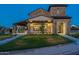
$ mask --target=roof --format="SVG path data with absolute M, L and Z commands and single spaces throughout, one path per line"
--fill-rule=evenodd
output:
M 48 17 L 48 18 L 54 18 L 54 19 L 70 19 L 71 17 L 68 16 L 44 16 L 44 17 Z M 35 18 L 35 17 L 29 18 L 29 19 Z M 39 17 L 40 15 L 39 16 L 36 16 L 36 17 Z M 43 15 L 42 15 L 43 16 Z
M 47 11 L 42 8 L 39 8 L 29 13 L 29 15 L 34 12 L 39 11 L 37 10 L 42 10 Z
M 53 7 L 67 7 L 67 5 L 65 4 L 53 4 L 49 6 Z
M 37 9 L 28 14 L 31 16 L 34 16 L 36 14 L 37 15 L 45 15 L 50 16 L 50 13 L 42 8 Z M 38 14 L 38 13 L 39 13 L 40 14 Z
M 51 16 L 52 18 L 57 19 L 70 19 L 72 17 L 64 16 Z
M 49 6 L 48 11 L 49 11 L 51 7 L 67 7 L 69 5 L 63 4 L 53 4 Z
M 46 23 L 44 22 L 48 23 L 52 23 L 53 21 L 52 19 L 50 22 L 46 21 L 35 21 L 35 20 L 31 22 L 29 20 L 28 23 Z
M 27 25 L 27 20 L 23 20 L 25 21 L 19 21 L 21 22 L 14 23 L 14 25 L 18 25 L 25 26 Z

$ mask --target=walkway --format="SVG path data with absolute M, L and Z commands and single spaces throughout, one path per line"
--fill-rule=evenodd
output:
M 65 37 L 73 41 L 75 42 L 73 43 L 79 44 L 79 39 L 72 37 L 73 36 L 64 35 L 64 37 Z
M 69 55 L 74 54 L 79 54 L 79 44 L 72 43 L 70 44 L 64 45 L 60 45 L 48 47 L 40 48 L 35 49 L 21 50 L 14 51 L 8 52 L 3 52 L 5 53 L 1 52 L 0 53 L 0 54 L 4 54 L 7 55 L 5 54 L 14 55 L 67 55 L 65 54 Z M 75 41 L 76 43 L 78 41 L 79 43 L 79 39 L 74 38 L 70 36 L 68 36 L 66 35 L 65 37 Z
M 0 41 L 0 45 L 6 44 L 7 43 L 21 36 L 19 35 L 15 36 L 14 36 L 10 38 L 8 38 L 4 40 Z

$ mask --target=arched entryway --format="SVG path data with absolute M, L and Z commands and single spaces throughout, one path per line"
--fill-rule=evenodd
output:
M 66 27 L 64 22 L 59 22 L 57 26 L 57 34 L 64 35 L 65 35 L 66 29 L 65 31 Z

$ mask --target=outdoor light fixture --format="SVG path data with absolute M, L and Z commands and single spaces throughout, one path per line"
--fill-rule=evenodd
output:
M 29 21 L 32 22 L 32 20 Z
M 48 23 L 48 26 L 52 25 Z

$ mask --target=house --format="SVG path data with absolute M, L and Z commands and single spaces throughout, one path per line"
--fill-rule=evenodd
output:
M 28 19 L 14 24 L 13 31 L 13 33 L 18 34 L 42 34 L 42 30 L 44 34 L 61 34 L 62 35 L 69 34 L 70 28 L 70 21 L 71 17 L 67 16 L 66 15 L 66 7 L 68 7 L 68 5 L 60 4 L 61 5 L 57 4 L 53 4 L 55 5 L 50 5 L 47 11 L 41 8 L 38 9 L 33 11 L 30 13 L 29 14 L 29 18 Z
M 0 26 L 0 27 L 0 35 L 5 34 L 10 34 L 9 30 L 10 29 L 2 26 Z

